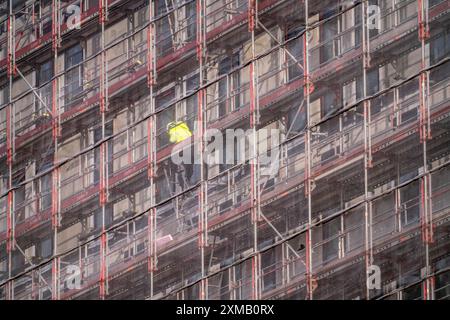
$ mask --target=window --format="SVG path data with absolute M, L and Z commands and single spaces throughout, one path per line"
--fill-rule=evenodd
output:
M 177 107 L 176 116 L 176 120 L 181 121 L 185 121 L 192 132 L 196 129 L 194 127 L 197 119 L 196 119 L 198 104 L 198 99 L 197 94 L 193 94 L 180 102 Z M 193 93 L 199 86 L 199 74 L 195 73 L 194 75 L 188 75 L 184 81 L 179 89 L 180 93 L 179 97 L 180 96 L 186 96 Z
M 101 208 L 94 212 L 94 218 L 93 229 L 96 230 L 101 229 L 103 226 L 103 213 Z M 113 211 L 111 206 L 106 206 L 105 209 L 105 227 L 106 227 L 110 226 L 113 221 L 112 216 L 113 218 Z
M 187 3 L 183 8 L 186 21 L 186 37 L 185 41 L 189 41 L 194 39 L 196 36 L 196 3 L 197 2 L 194 1 Z
M 97 7 L 99 2 L 97 1 L 99 0 L 86 0 L 84 1 L 83 1 L 85 5 L 85 10 L 86 10 Z
M 164 1 L 158 0 L 155 5 L 156 9 L 155 17 L 162 17 L 156 21 L 156 27 L 155 25 L 156 33 L 156 42 L 157 56 L 163 56 L 169 53 L 172 48 L 173 43 L 172 30 L 171 26 L 172 22 L 169 15 L 164 15 L 167 11 Z
M 358 249 L 364 246 L 364 226 L 365 222 L 364 217 L 365 217 L 363 208 L 360 207 L 345 214 L 344 217 L 345 248 L 345 252 L 350 252 Z
M 189 2 L 183 6 L 175 9 L 176 6 L 171 2 L 170 2 L 160 0 L 156 2 L 156 16 L 161 18 L 156 21 L 157 48 L 158 52 L 158 56 L 163 56 L 182 46 L 187 42 L 192 41 L 196 35 L 196 5 L 195 1 Z
M 48 82 L 52 79 L 53 75 L 53 60 L 48 60 L 40 65 L 38 73 L 38 77 L 37 82 L 38 80 L 38 85 L 41 86 Z
M 2 197 L 0 200 L 0 233 L 2 233 L 6 231 L 7 229 L 7 197 Z
M 344 108 L 353 104 L 356 102 L 356 82 L 357 81 L 353 80 L 348 83 L 344 85 L 343 86 L 343 106 Z
M 322 111 L 322 119 L 330 116 L 334 114 L 339 108 L 337 104 L 337 96 L 335 92 L 331 90 L 328 90 L 324 95 L 322 98 L 322 105 L 323 107 L 321 111 Z
M 83 65 L 76 66 L 83 61 L 83 50 L 81 45 L 77 45 L 65 51 L 65 71 L 66 69 L 65 78 L 64 88 L 65 104 L 66 108 L 71 108 L 82 99 L 81 94 L 83 92 L 83 88 L 82 84 L 83 80 Z
M 37 74 L 37 85 L 39 88 L 39 93 L 40 97 L 44 103 L 42 103 L 40 99 L 36 99 L 36 112 L 37 116 L 43 116 L 48 119 L 50 116 L 49 112 L 52 107 L 52 82 L 51 82 L 53 75 L 53 61 L 49 60 L 40 65 Z
M 42 241 L 40 247 L 40 257 L 44 259 L 50 257 L 52 254 L 52 241 L 51 237 L 50 237 L 43 240 Z
M 419 181 L 416 181 L 406 186 L 400 190 L 401 206 L 401 218 L 402 226 L 409 226 L 409 225 L 419 221 L 420 215 L 420 196 Z
M 100 178 L 100 145 L 94 149 L 94 163 L 95 168 L 94 175 L 94 184 L 98 183 Z M 107 160 L 108 169 L 107 167 L 108 172 L 113 172 L 113 161 L 112 163 L 113 155 L 113 149 L 110 144 L 114 141 L 109 139 L 107 149 L 107 157 L 106 162 Z M 102 134 L 102 128 L 100 127 L 95 129 L 93 133 L 94 137 L 94 145 L 103 139 Z M 105 138 L 113 134 L 113 122 L 109 122 L 105 124 Z
M 429 0 L 429 8 L 430 8 L 436 5 L 445 1 L 446 0 Z
M 41 211 L 45 210 L 51 207 L 52 203 L 52 171 L 39 178 L 37 182 L 37 188 L 39 196 L 38 195 L 39 201 L 39 207 Z M 46 171 L 52 166 L 52 161 L 47 161 L 38 168 L 36 168 L 36 175 Z
M 24 181 L 25 175 L 25 167 L 17 172 L 16 172 L 13 178 L 13 186 L 18 186 L 14 191 L 14 198 L 15 218 L 15 222 L 17 223 L 22 221 L 26 218 L 25 215 L 25 211 L 24 204 L 26 196 L 26 192 L 25 187 L 23 184 L 19 186 L 18 185 Z
M 175 108 L 167 108 L 167 109 L 157 114 L 156 121 L 156 126 L 157 138 L 156 136 L 157 149 L 160 149 L 168 145 L 170 142 L 169 136 L 167 132 L 167 125 L 175 119 Z
M 224 116 L 228 113 L 240 107 L 240 97 L 239 93 L 240 81 L 240 72 L 229 73 L 233 70 L 240 66 L 240 52 L 236 52 L 231 55 L 223 59 L 219 64 L 219 77 L 223 75 L 229 74 L 229 76 L 224 78 L 219 81 L 218 86 L 218 98 L 219 104 L 218 117 L 220 118 Z
M 368 71 L 367 74 L 367 95 L 371 96 L 375 94 L 380 90 L 379 85 L 379 71 L 378 67 L 374 67 L 374 68 Z
M 290 129 L 290 133 L 296 134 L 301 132 L 305 129 L 306 125 L 306 109 L 305 104 L 298 106 L 294 106 L 289 109 L 288 116 L 288 124 L 287 128 Z
M 444 58 L 448 57 L 450 54 L 450 28 L 448 28 L 442 32 L 437 36 L 431 40 L 430 45 L 430 63 L 431 65 L 435 64 Z
M 393 191 L 392 193 L 383 196 L 373 201 L 372 214 L 372 236 L 373 240 L 378 239 L 388 234 L 397 230 L 397 226 L 395 212 L 395 199 Z
M 438 300 L 450 300 L 450 272 L 446 272 L 436 276 L 435 281 L 435 299 Z
M 395 7 L 397 11 L 398 9 L 398 15 L 397 20 L 398 18 L 397 24 L 401 24 L 417 15 L 418 6 L 417 5 L 417 1 L 405 0 L 396 0 Z
M 41 2 L 41 14 L 42 20 L 40 26 L 40 35 L 44 35 L 52 32 L 52 0 L 44 0 L 42 1 Z
M 417 77 L 398 88 L 399 99 L 400 109 L 401 107 L 400 123 L 405 123 L 417 119 L 418 115 L 418 108 L 419 104 L 418 100 L 419 96 L 418 93 L 419 83 Z
M 167 88 L 165 88 L 160 91 L 162 92 L 158 92 L 157 96 L 155 98 L 155 104 L 156 108 L 154 108 L 158 111 L 163 109 L 169 106 L 175 99 L 175 95 L 176 89 L 174 85 L 171 85 Z
M 341 54 L 358 45 L 359 45 L 360 41 L 361 33 L 360 34 L 361 18 L 360 16 L 361 12 L 360 7 L 357 7 L 344 12 L 340 17 L 339 25 L 341 36 L 340 40 L 341 42 L 340 54 Z
M 348 10 L 337 17 L 325 22 L 321 28 L 320 26 L 320 41 L 321 45 L 320 62 L 324 63 L 360 44 L 361 38 L 360 26 L 361 22 L 360 11 L 359 7 Z M 326 17 L 322 17 L 323 20 Z
M 378 35 L 378 28 L 371 28 L 369 31 L 369 38 L 371 39 L 376 36 Z M 368 0 L 368 6 L 370 6 L 374 5 L 379 6 L 379 0 Z M 381 10 L 380 14 L 382 15 L 386 13 L 382 12 L 382 10 L 384 9 L 380 8 Z M 375 12 L 371 12 L 370 15 L 373 17 L 372 15 L 376 13 Z M 376 21 L 371 21 L 374 22 Z
M 422 298 L 422 294 L 421 283 L 414 285 L 403 290 L 402 293 L 402 300 L 419 300 Z
M 303 59 L 303 40 L 302 36 L 292 40 L 287 44 L 287 49 L 292 56 L 293 55 L 301 64 Z M 286 54 L 286 57 L 288 65 L 288 78 L 290 81 L 299 77 L 303 74 L 303 70 L 298 65 L 290 56 L 290 55 Z M 288 40 L 298 36 L 298 34 L 304 30 L 303 26 L 299 27 L 293 28 L 287 32 L 286 36 L 286 40 Z
M 272 289 L 276 287 L 277 281 L 277 272 L 276 249 L 279 247 L 275 247 L 261 254 L 262 283 L 263 289 L 264 292 Z M 281 269 L 278 270 L 281 271 Z
M 336 36 L 338 30 L 337 21 L 335 18 L 324 23 L 320 31 L 321 33 L 320 38 L 321 46 L 320 59 L 320 63 L 324 63 L 328 61 L 337 55 L 337 48 L 335 45 L 335 41 L 334 37 Z
M 4 195 L 3 194 L 9 189 L 9 177 L 8 168 L 6 164 L 6 159 L 2 159 L 1 161 L 0 159 L 0 194 Z
M 322 229 L 322 234 L 324 243 L 323 246 L 323 251 L 322 253 L 324 262 L 334 259 L 339 257 L 339 238 L 338 236 L 340 232 L 341 227 L 340 222 L 340 217 L 332 220 L 323 224 Z

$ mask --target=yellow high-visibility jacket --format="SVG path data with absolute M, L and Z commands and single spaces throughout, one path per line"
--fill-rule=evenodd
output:
M 168 127 L 168 133 L 170 140 L 171 143 L 178 143 L 192 136 L 192 134 L 188 126 L 185 122 L 181 121 L 177 121 L 175 122 L 170 122 L 167 127 Z

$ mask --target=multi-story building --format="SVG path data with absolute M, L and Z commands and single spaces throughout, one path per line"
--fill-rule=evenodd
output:
M 0 11 L 0 299 L 444 299 L 450 297 L 450 0 L 441 0 L 45 0 L 1 0 Z M 175 164 L 170 157 L 175 144 L 170 142 L 167 127 L 173 120 L 186 122 L 194 138 L 176 144 L 187 150 L 196 142 L 201 156 L 208 147 L 207 129 L 241 129 L 253 132 L 270 129 L 280 131 L 277 166 L 262 165 L 259 152 L 242 162 Z M 252 135 L 254 145 L 267 143 Z

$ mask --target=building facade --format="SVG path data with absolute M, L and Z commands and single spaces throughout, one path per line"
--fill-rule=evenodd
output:
M 450 0 L 95 0 L 1 0 L 0 9 L 0 299 L 449 299 L 450 293 Z M 204 161 L 210 144 L 207 132 L 240 129 L 254 133 L 252 148 L 237 141 L 231 152 L 250 154 L 244 161 L 223 161 L 231 151 L 219 153 L 217 164 Z M 167 131 L 171 122 L 182 122 L 188 126 L 193 138 L 173 144 Z M 177 164 L 171 158 L 175 146 L 187 152 L 196 144 L 201 162 Z M 261 161 L 260 145 L 270 145 L 278 159 L 268 164 Z M 258 134 L 269 129 L 280 133 L 276 144 Z

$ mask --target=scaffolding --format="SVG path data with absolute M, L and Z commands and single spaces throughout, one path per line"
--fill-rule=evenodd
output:
M 270 0 L 2 0 L 0 8 L 0 299 L 448 299 L 450 295 L 450 81 L 450 0 L 356 0 L 350 1 Z M 204 160 L 209 130 L 243 129 L 251 132 L 253 150 L 245 149 L 252 157 L 239 163 L 211 164 Z M 263 163 L 257 146 L 269 142 L 259 140 L 259 131 L 278 129 L 282 137 L 272 151 L 279 154 L 276 168 Z M 166 127 L 172 121 L 184 121 L 193 133 L 193 139 L 171 144 Z M 200 162 L 179 166 L 170 159 L 175 146 L 186 152 L 198 145 Z M 374 265 L 381 270 L 381 288 L 371 288 L 367 280 Z M 370 5 L 379 8 L 378 28 L 370 27 Z M 79 272 L 79 286 L 72 286 L 74 266 Z M 79 23 L 79 27 L 72 26 L 75 13 Z

